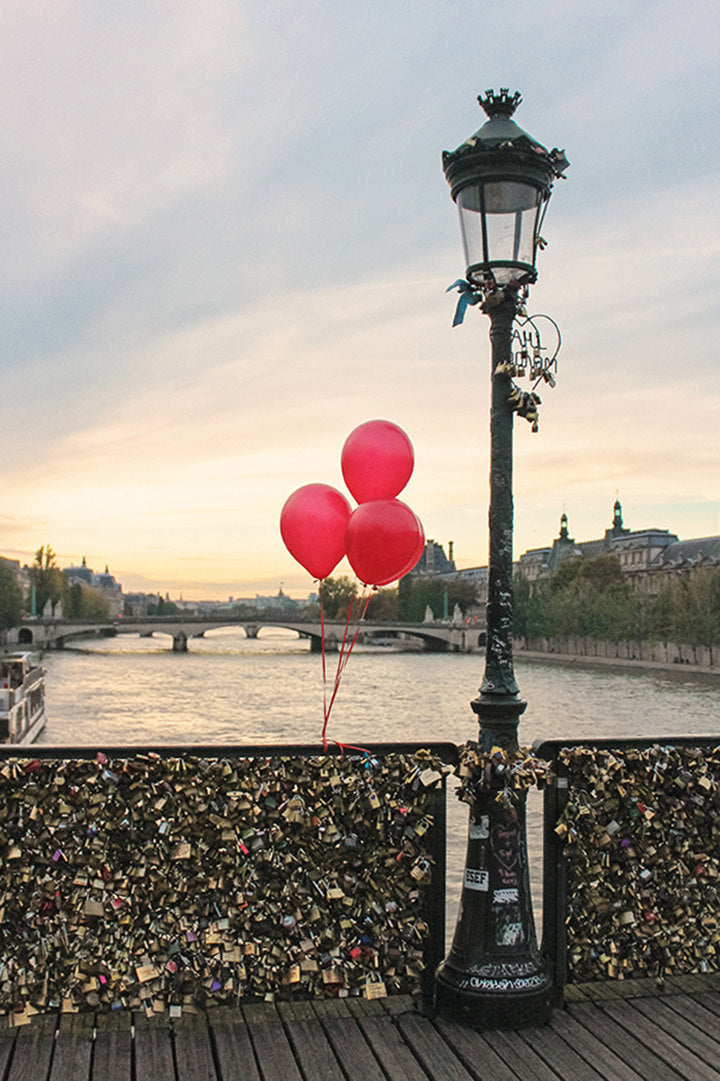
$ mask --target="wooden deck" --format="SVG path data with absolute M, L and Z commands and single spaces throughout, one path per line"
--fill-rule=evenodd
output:
M 556 1010 L 548 1027 L 515 1031 L 477 1033 L 446 1019 L 429 1020 L 407 996 L 375 1001 L 355 999 L 219 1007 L 173 1020 L 130 1013 L 38 1015 L 20 1029 L 0 1031 L 0 1081 L 284 1081 L 717 1081 L 720 1077 L 720 992 L 716 980 L 688 977 L 677 981 L 661 995 L 649 987 L 591 985 L 585 990 L 573 989 L 565 1010 Z

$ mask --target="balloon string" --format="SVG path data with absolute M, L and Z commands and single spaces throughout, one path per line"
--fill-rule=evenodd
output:
M 345 627 L 341 646 L 339 651 L 338 662 L 333 690 L 329 703 L 326 704 L 324 710 L 324 722 L 322 736 L 324 751 L 327 751 L 327 745 L 326 732 L 330 714 L 338 691 L 342 670 L 342 664 L 352 612 L 352 597 L 349 603 Z
M 348 645 L 348 637 L 352 614 L 353 604 L 353 598 L 350 599 L 344 632 L 339 654 L 338 662 L 332 694 L 328 703 L 326 699 L 326 675 L 324 649 L 324 628 L 323 631 L 323 668 L 324 690 L 324 721 L 322 735 L 323 749 L 327 752 L 328 742 L 326 735 L 330 714 L 339 689 L 341 678 L 349 660 L 350 655 L 360 633 L 360 624 L 365 617 L 371 596 L 369 592 L 365 597 L 360 599 L 364 601 L 355 632 Z M 341 748 L 341 753 L 344 747 L 352 747 L 352 745 L 331 741 Z M 321 626 L 322 624 L 322 607 L 321 610 Z M 352 748 L 359 750 L 365 750 L 362 748 Z
M 327 707 L 327 682 L 326 659 L 326 647 L 324 617 L 321 589 L 322 585 L 322 580 L 319 587 L 320 607 L 321 639 L 322 670 L 323 684 L 323 713 L 325 720 L 323 731 L 323 742 L 325 739 L 325 730 L 327 726 L 327 718 L 328 714 Z
M 355 750 L 361 752 L 368 757 L 371 757 L 371 752 L 366 748 L 344 743 L 333 739 L 332 743 L 340 749 L 341 758 L 346 750 Z

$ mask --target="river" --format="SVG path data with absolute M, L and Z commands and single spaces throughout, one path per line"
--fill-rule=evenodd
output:
M 309 651 L 309 642 L 283 630 L 265 629 L 256 640 L 247 640 L 241 630 L 223 629 L 189 641 L 187 653 L 172 653 L 170 637 L 139 638 L 132 636 L 86 640 L 67 650 L 45 654 L 47 723 L 39 743 L 102 746 L 111 744 L 274 743 L 319 741 L 322 728 L 322 657 Z M 520 740 L 523 745 L 540 738 L 658 737 L 671 735 L 720 733 L 720 678 L 681 669 L 668 671 L 539 663 L 516 658 L 516 676 L 528 709 L 521 719 Z M 385 741 L 463 741 L 477 737 L 476 719 L 468 706 L 482 679 L 483 657 L 477 654 L 401 652 L 382 647 L 359 646 L 350 656 L 330 719 L 327 737 L 356 745 Z M 453 922 L 464 856 L 467 808 L 450 797 L 448 834 L 449 924 Z M 534 901 L 538 912 L 541 876 L 539 796 L 532 792 L 529 807 L 529 835 Z M 337 656 L 328 656 L 329 678 L 334 678 Z

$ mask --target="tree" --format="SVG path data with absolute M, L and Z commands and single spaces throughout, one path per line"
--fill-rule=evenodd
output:
M 34 589 L 34 613 L 41 615 L 49 599 L 53 607 L 60 601 L 64 599 L 68 587 L 67 580 L 57 565 L 55 552 L 50 545 L 44 545 L 39 548 L 35 554 L 35 560 L 29 571 L 31 584 Z
M 477 605 L 477 584 L 459 576 L 452 578 L 446 577 L 438 578 L 407 575 L 398 584 L 398 605 L 400 618 L 406 622 L 423 622 L 428 606 L 436 620 L 451 618 L 457 605 L 463 614 Z
M 456 605 L 459 607 L 463 615 L 478 605 L 478 590 L 477 583 L 472 580 L 465 579 L 458 577 L 450 581 L 447 586 L 450 611 L 451 617 Z
M 0 561 L 0 631 L 4 631 L 20 623 L 23 611 L 23 592 L 16 575 L 12 568 L 7 562 Z
M 64 613 L 67 618 L 77 619 L 98 620 L 107 619 L 109 612 L 109 603 L 98 590 L 85 586 L 78 582 L 74 582 L 69 588 L 64 606 Z
M 399 611 L 398 588 L 381 589 L 371 595 L 367 611 L 367 619 L 388 622 L 397 621 L 399 617 Z
M 179 610 L 176 604 L 170 601 L 168 597 L 164 598 L 158 595 L 158 600 L 156 604 L 149 604 L 147 610 L 149 616 L 165 616 L 178 614 Z
M 694 647 L 701 645 L 711 649 L 720 639 L 720 569 L 707 567 L 696 569 L 689 577 L 681 579 L 676 585 L 680 587 L 677 608 L 677 639 Z
M 334 619 L 346 619 L 351 602 L 357 597 L 358 588 L 357 584 L 347 576 L 343 576 L 336 579 L 331 577 L 325 579 L 320 583 L 319 596 L 325 618 Z
M 402 611 L 404 620 L 408 622 L 419 623 L 424 621 L 426 611 L 429 607 L 435 619 L 442 618 L 444 607 L 444 601 L 443 597 L 444 589 L 441 581 L 433 578 L 418 577 L 410 580 L 410 586 L 405 596 Z
M 675 588 L 676 584 L 672 579 L 663 583 L 652 603 L 651 610 L 650 629 L 649 633 L 652 640 L 660 641 L 666 646 L 675 639 L 677 630 Z

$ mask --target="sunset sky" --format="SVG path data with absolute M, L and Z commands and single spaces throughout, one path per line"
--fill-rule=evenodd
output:
M 7 0 L 0 43 L 0 223 L 3 237 L 0 554 L 29 563 L 40 544 L 52 544 L 62 567 L 86 559 L 98 571 L 107 564 L 124 587 L 198 599 L 312 590 L 312 580 L 285 551 L 277 526 L 283 501 L 299 486 L 316 480 L 341 487 L 340 452 L 348 432 L 367 419 L 386 418 L 404 427 L 415 445 L 416 471 L 403 495 L 438 542 L 454 541 L 458 567 L 486 562 L 489 358 L 488 321 L 473 308 L 460 328 L 451 328 L 455 299 L 445 289 L 465 272 L 457 217 L 441 167 L 440 152 L 462 143 L 485 119 L 475 99 L 489 87 L 522 91 L 516 122 L 546 146 L 565 148 L 572 165 L 552 195 L 529 311 L 552 315 L 564 335 L 557 389 L 543 391 L 539 433 L 516 421 L 515 553 L 552 542 L 564 509 L 577 540 L 602 536 L 619 494 L 628 528 L 666 527 L 684 539 L 720 533 L 718 342 L 720 295 L 720 139 L 720 9 L 716 1 L 521 0 L 511 5 L 441 0 Z

